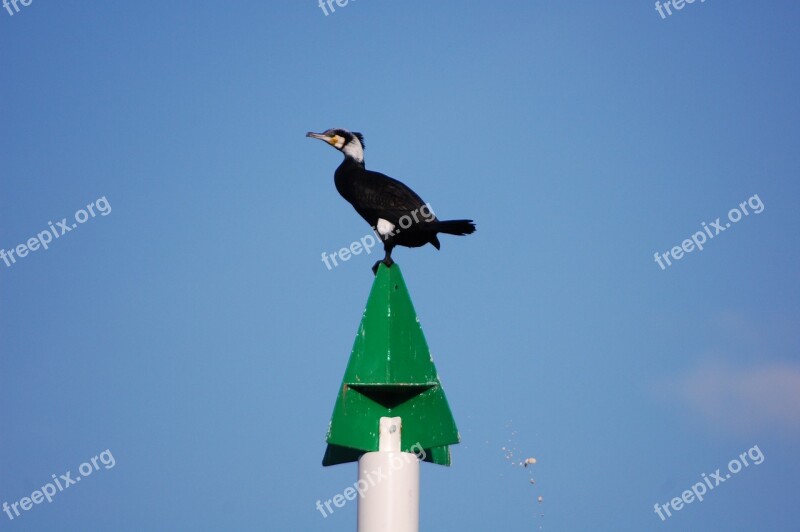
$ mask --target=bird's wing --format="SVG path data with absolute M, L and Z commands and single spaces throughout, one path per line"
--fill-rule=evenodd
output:
M 369 217 L 382 218 L 396 225 L 401 217 L 421 208 L 426 204 L 416 193 L 403 183 L 381 173 L 367 170 L 365 171 L 357 189 L 357 203 L 362 211 L 362 216 Z

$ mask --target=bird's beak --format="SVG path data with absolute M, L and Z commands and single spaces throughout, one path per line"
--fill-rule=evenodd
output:
M 322 140 L 326 142 L 330 145 L 337 149 L 341 149 L 345 143 L 345 139 L 339 135 L 335 135 L 329 136 L 323 133 L 324 134 L 309 132 L 305 136 Z
M 329 143 L 331 139 L 325 135 L 320 133 L 308 132 L 305 137 L 308 137 L 313 138 L 325 141 Z

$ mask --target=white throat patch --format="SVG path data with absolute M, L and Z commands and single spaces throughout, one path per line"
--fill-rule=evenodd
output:
M 364 156 L 363 148 L 358 138 L 354 138 L 343 147 L 342 150 L 346 155 L 352 158 L 358 162 L 363 162 Z

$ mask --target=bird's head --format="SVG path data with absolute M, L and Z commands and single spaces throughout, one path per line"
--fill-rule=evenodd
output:
M 343 129 L 335 128 L 337 129 L 329 129 L 322 133 L 308 132 L 305 136 L 322 140 L 326 142 L 341 152 L 347 157 L 351 158 L 358 162 L 363 162 L 364 154 L 364 142 L 363 135 L 357 132 L 353 132 Z

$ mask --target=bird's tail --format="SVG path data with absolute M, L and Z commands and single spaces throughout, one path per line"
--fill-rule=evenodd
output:
M 460 236 L 471 234 L 476 231 L 476 226 L 472 220 L 451 220 L 447 221 L 439 221 L 435 223 L 435 230 L 442 233 Z

